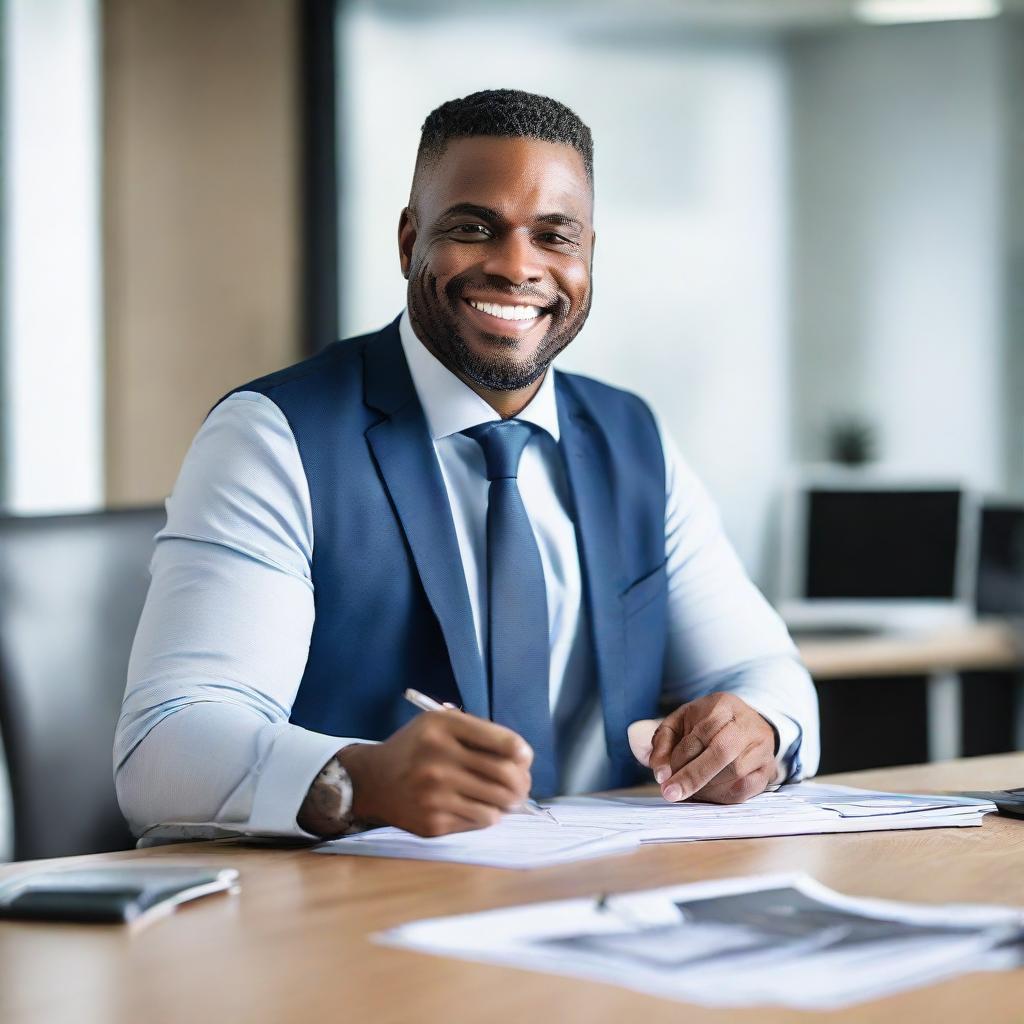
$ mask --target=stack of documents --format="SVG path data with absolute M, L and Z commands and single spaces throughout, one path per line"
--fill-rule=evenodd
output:
M 732 806 L 688 801 L 670 805 L 659 796 L 578 797 L 558 799 L 547 806 L 558 824 L 525 815 L 508 815 L 497 825 L 483 830 L 425 839 L 393 827 L 375 829 L 315 847 L 323 853 L 438 860 L 507 868 L 544 867 L 582 859 L 627 852 L 643 843 L 686 842 L 697 840 L 980 825 L 983 815 L 996 809 L 991 802 L 972 798 L 889 793 L 801 782 Z
M 583 823 L 632 833 L 642 842 L 672 842 L 749 837 L 980 825 L 984 814 L 996 810 L 991 802 L 971 798 L 888 793 L 806 782 L 779 788 L 741 804 L 722 805 L 692 802 L 668 804 L 659 796 L 589 797 L 563 798 L 550 808 L 559 821 L 566 824 Z
M 1024 913 L 1006 908 L 967 906 L 923 906 L 842 896 L 800 874 L 723 880 L 617 895 L 545 903 L 411 923 L 376 937 L 381 943 L 425 952 L 604 981 L 638 991 L 710 1006 L 748 1006 L 768 1003 L 808 1009 L 833 1009 L 975 970 L 1012 968 L 1021 964 L 1024 939 Z

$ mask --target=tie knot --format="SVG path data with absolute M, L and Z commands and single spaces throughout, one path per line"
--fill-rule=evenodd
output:
M 482 449 L 486 462 L 487 476 L 490 481 L 506 478 L 516 478 L 521 455 L 534 429 L 528 422 L 512 420 L 489 422 L 467 429 L 462 433 L 478 442 Z

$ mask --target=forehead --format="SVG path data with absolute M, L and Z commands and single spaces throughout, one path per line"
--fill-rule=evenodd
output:
M 471 203 L 491 208 L 510 219 L 531 218 L 538 214 L 563 213 L 588 224 L 592 213 L 592 191 L 581 155 L 571 146 L 534 139 L 482 136 L 450 140 L 443 153 L 425 166 L 417 191 L 417 201 L 423 216 L 430 219 L 456 203 Z

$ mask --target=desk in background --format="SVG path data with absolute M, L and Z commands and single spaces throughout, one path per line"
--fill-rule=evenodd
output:
M 947 761 L 961 755 L 961 673 L 971 671 L 1018 671 L 1024 667 L 1024 637 L 1010 623 L 994 620 L 918 634 L 882 634 L 856 637 L 842 636 L 797 640 L 801 655 L 815 682 L 854 677 L 926 676 L 927 680 L 928 747 L 929 760 Z M 1014 735 L 1016 748 L 1024 751 L 1024 687 L 1019 679 L 1017 686 L 1016 715 Z
M 1024 1014 L 1024 973 L 974 974 L 830 1014 L 799 1014 L 790 1009 L 711 1010 L 673 1003 L 606 985 L 388 949 L 371 944 L 369 935 L 405 921 L 516 904 L 765 872 L 804 871 L 843 893 L 922 902 L 974 901 L 1024 906 L 1024 822 L 989 816 L 981 828 L 736 840 L 650 846 L 633 854 L 530 872 L 516 872 L 439 863 L 320 856 L 301 850 L 244 849 L 224 843 L 196 844 L 49 862 L 70 865 L 117 863 L 129 858 L 239 867 L 243 879 L 240 897 L 203 900 L 133 935 L 121 929 L 0 923 L 0 1019 L 6 1024 L 122 1024 L 173 1022 L 271 1024 L 343 1019 L 378 1024 L 409 1020 L 422 1024 L 502 1024 L 521 1021 L 687 1023 L 736 1021 L 760 1024 L 820 1020 L 830 1024 L 923 1021 L 1019 1022 Z M 834 781 L 886 789 L 983 789 L 1024 785 L 1024 753 L 933 765 L 834 776 Z M 13 865 L 0 869 L 0 878 L 20 869 Z

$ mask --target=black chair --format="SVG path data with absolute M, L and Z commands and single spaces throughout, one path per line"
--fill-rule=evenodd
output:
M 153 539 L 166 520 L 162 507 L 43 517 L 0 517 L 0 728 L 12 793 L 15 860 L 129 849 L 135 845 L 116 803 L 112 774 L 112 742 L 125 684 L 130 648 L 147 591 Z

